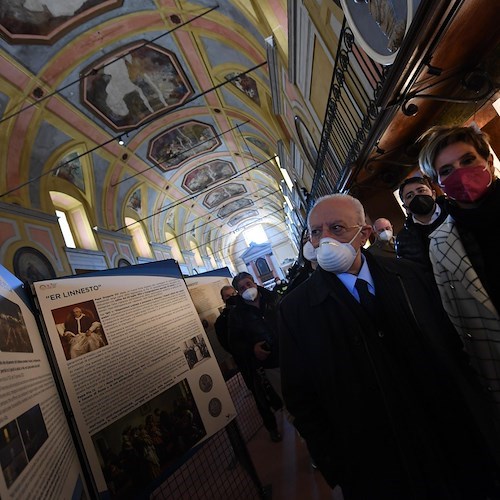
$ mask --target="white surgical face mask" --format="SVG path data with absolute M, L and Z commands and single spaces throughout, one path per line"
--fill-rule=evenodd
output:
M 242 298 L 247 301 L 253 301 L 257 298 L 258 292 L 257 288 L 248 288 L 241 294 Z
M 391 230 L 383 230 L 378 236 L 380 240 L 385 241 L 390 241 L 393 236 L 393 231 Z
M 303 256 L 306 260 L 310 261 L 315 262 L 317 261 L 317 257 L 316 250 L 310 241 L 308 241 L 304 244 L 303 249 Z
M 357 252 L 351 244 L 352 242 L 362 230 L 361 226 L 358 231 L 348 243 L 343 243 L 328 237 L 321 239 L 318 248 L 316 249 L 318 262 L 323 270 L 337 274 L 346 272 L 350 269 L 356 257 Z

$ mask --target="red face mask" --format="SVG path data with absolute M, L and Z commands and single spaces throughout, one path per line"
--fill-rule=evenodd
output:
M 487 166 L 479 166 L 466 167 L 454 170 L 440 185 L 448 196 L 453 199 L 460 202 L 469 203 L 475 202 L 483 196 L 492 182 L 492 175 Z

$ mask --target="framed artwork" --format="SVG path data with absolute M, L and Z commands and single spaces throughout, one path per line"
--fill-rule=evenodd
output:
M 203 201 L 203 203 L 207 208 L 211 209 L 232 197 L 240 195 L 246 193 L 247 191 L 244 185 L 236 183 L 228 183 L 218 188 L 216 188 L 206 195 Z
M 413 18 L 413 14 L 419 2 L 415 0 L 340 0 L 344 14 L 356 40 L 366 53 L 376 62 L 383 65 L 388 65 L 392 64 L 401 45 Z
M 317 148 L 311 135 L 308 129 L 300 117 L 295 116 L 295 123 L 296 129 L 300 143 L 305 154 L 308 160 L 313 167 L 316 165 L 317 157 L 318 153 Z
M 175 169 L 181 164 L 208 151 L 212 151 L 221 145 L 221 139 L 217 137 L 216 132 L 213 126 L 196 120 L 192 120 L 171 128 L 156 136 L 149 144 L 148 158 L 164 171 Z
M 31 44 L 35 43 L 52 44 L 71 29 L 82 24 L 85 20 L 96 17 L 104 12 L 122 6 L 123 0 L 83 0 L 61 1 L 35 0 L 1 0 L 0 5 L 0 32 L 12 43 L 18 43 Z
M 54 278 L 57 276 L 50 262 L 42 253 L 35 249 L 30 247 L 22 247 L 15 252 L 13 260 L 14 273 L 22 282 L 30 284 L 37 281 Z
M 221 160 L 214 160 L 205 164 L 195 168 L 186 174 L 183 180 L 182 187 L 192 194 L 203 190 L 221 180 L 227 179 L 236 173 L 236 170 L 233 164 L 227 161 Z
M 194 92 L 175 54 L 160 46 L 149 43 L 147 45 L 141 40 L 122 47 L 118 50 L 94 62 L 82 72 L 81 89 L 84 104 L 89 110 L 107 123 L 114 131 L 129 130 L 174 107 L 181 104 L 191 96 Z

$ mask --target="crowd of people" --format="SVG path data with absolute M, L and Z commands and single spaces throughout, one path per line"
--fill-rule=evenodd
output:
M 274 434 L 272 398 L 260 391 L 263 372 L 276 396 L 281 399 L 296 428 L 306 442 L 313 461 L 332 488 L 340 484 L 345 500 L 412 499 L 486 500 L 500 499 L 500 315 L 499 266 L 491 233 L 500 202 L 500 182 L 496 177 L 487 137 L 473 127 L 434 127 L 421 138 L 419 164 L 423 175 L 404 179 L 398 191 L 408 218 L 396 236 L 391 222 L 383 217 L 368 225 L 362 204 L 349 194 L 333 194 L 318 199 L 309 213 L 299 260 L 304 264 L 294 267 L 282 295 L 259 286 L 250 273 L 240 273 L 220 292 L 226 305 L 217 332 L 221 344 L 233 355 L 256 401 L 267 429 Z M 366 243 L 375 235 L 373 243 L 365 251 Z
M 101 451 L 104 465 L 103 470 L 107 483 L 115 498 L 132 498 L 134 492 L 139 491 L 141 487 L 160 475 L 161 471 L 171 464 L 203 437 L 205 430 L 192 398 L 174 400 L 173 409 L 158 408 L 144 417 L 143 422 L 137 425 L 129 425 L 122 430 L 120 451 L 109 448 Z

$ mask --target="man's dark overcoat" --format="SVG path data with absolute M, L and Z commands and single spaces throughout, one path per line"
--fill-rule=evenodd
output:
M 458 338 L 443 312 L 435 287 L 426 278 L 422 269 L 414 263 L 365 255 L 375 284 L 377 317 L 370 317 L 335 275 L 319 268 L 311 277 L 282 301 L 280 313 L 280 360 L 283 392 L 287 408 L 295 419 L 294 424 L 305 439 L 311 454 L 330 485 L 341 484 L 346 499 L 457 499 L 484 498 L 492 475 L 493 461 L 463 396 L 476 400 L 475 383 L 469 376 Z

